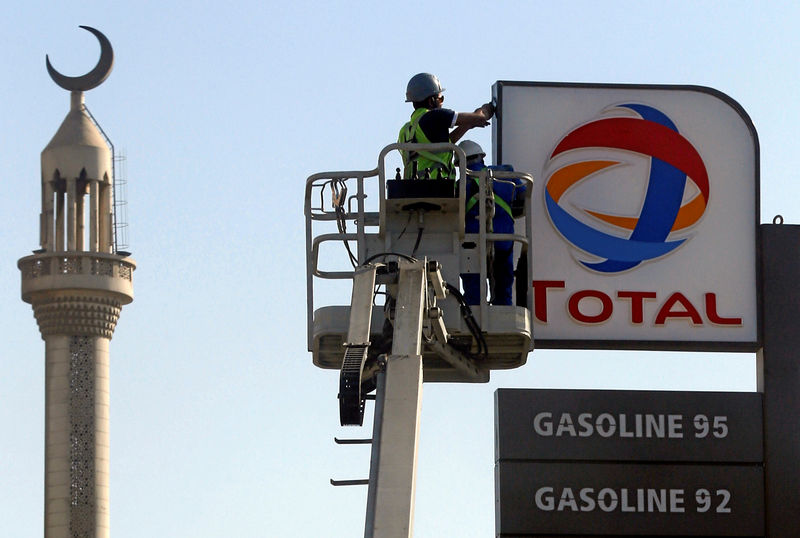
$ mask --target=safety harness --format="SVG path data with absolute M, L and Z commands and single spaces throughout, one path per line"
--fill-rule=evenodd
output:
M 500 207 L 513 219 L 513 215 L 512 210 L 508 203 L 503 200 L 500 196 L 494 193 L 494 201 L 496 205 Z M 465 206 L 465 213 L 467 213 L 478 203 L 479 197 L 479 193 L 477 192 L 468 199 Z M 479 189 L 480 188 L 480 184 L 477 177 L 472 177 Z

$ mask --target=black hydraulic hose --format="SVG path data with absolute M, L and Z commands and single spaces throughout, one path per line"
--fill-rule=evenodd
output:
M 476 340 L 479 354 L 483 354 L 484 358 L 488 358 L 488 346 L 483 335 L 480 327 L 474 317 L 471 308 L 466 302 L 459 289 L 447 282 L 446 287 L 451 294 L 458 300 L 461 306 L 461 314 L 470 332 Z
M 423 234 L 424 228 L 420 227 L 418 231 L 417 237 L 412 251 L 412 257 L 415 255 L 420 243 Z

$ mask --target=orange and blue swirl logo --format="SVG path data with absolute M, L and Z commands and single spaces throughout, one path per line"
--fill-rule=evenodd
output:
M 574 210 L 562 202 L 566 192 L 584 180 L 620 164 L 619 160 L 611 159 L 572 160 L 567 164 L 556 168 L 548 177 L 544 189 L 545 203 L 551 222 L 564 239 L 582 251 L 592 256 L 593 260 L 578 260 L 587 268 L 602 273 L 611 274 L 629 270 L 646 261 L 661 257 L 671 252 L 688 239 L 687 232 L 703 216 L 709 200 L 709 180 L 705 165 L 697 150 L 679 131 L 671 119 L 656 108 L 640 104 L 623 104 L 616 107 L 633 111 L 636 116 L 602 118 L 580 126 L 569 132 L 557 145 L 550 157 L 550 162 L 570 151 L 584 149 L 601 150 L 610 149 L 609 156 L 620 150 L 637 154 L 649 159 L 649 173 L 640 180 L 646 182 L 643 201 L 637 214 L 627 215 L 589 209 L 582 209 L 590 218 L 577 219 Z M 695 189 L 687 191 L 687 178 L 694 182 Z M 687 196 L 685 192 L 694 192 L 694 196 Z

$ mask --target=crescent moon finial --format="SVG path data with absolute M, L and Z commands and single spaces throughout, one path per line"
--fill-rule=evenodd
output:
M 59 86 L 64 89 L 71 91 L 88 91 L 98 86 L 107 79 L 112 69 L 114 57 L 112 47 L 105 35 L 96 29 L 88 26 L 80 26 L 80 27 L 94 34 L 100 43 L 101 51 L 100 57 L 96 66 L 88 73 L 82 76 L 76 77 L 69 77 L 61 74 L 53 68 L 49 60 L 49 56 L 46 55 L 46 64 L 48 72 L 52 80 Z

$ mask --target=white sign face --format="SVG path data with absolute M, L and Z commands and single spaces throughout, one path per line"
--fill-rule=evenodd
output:
M 758 338 L 757 244 L 758 208 L 758 145 L 756 131 L 740 106 L 722 94 L 707 88 L 692 87 L 498 82 L 493 88 L 500 112 L 493 131 L 495 163 L 509 164 L 534 176 L 533 209 L 533 268 L 530 276 L 534 293 L 534 338 L 541 347 L 611 347 L 653 349 L 756 349 Z

